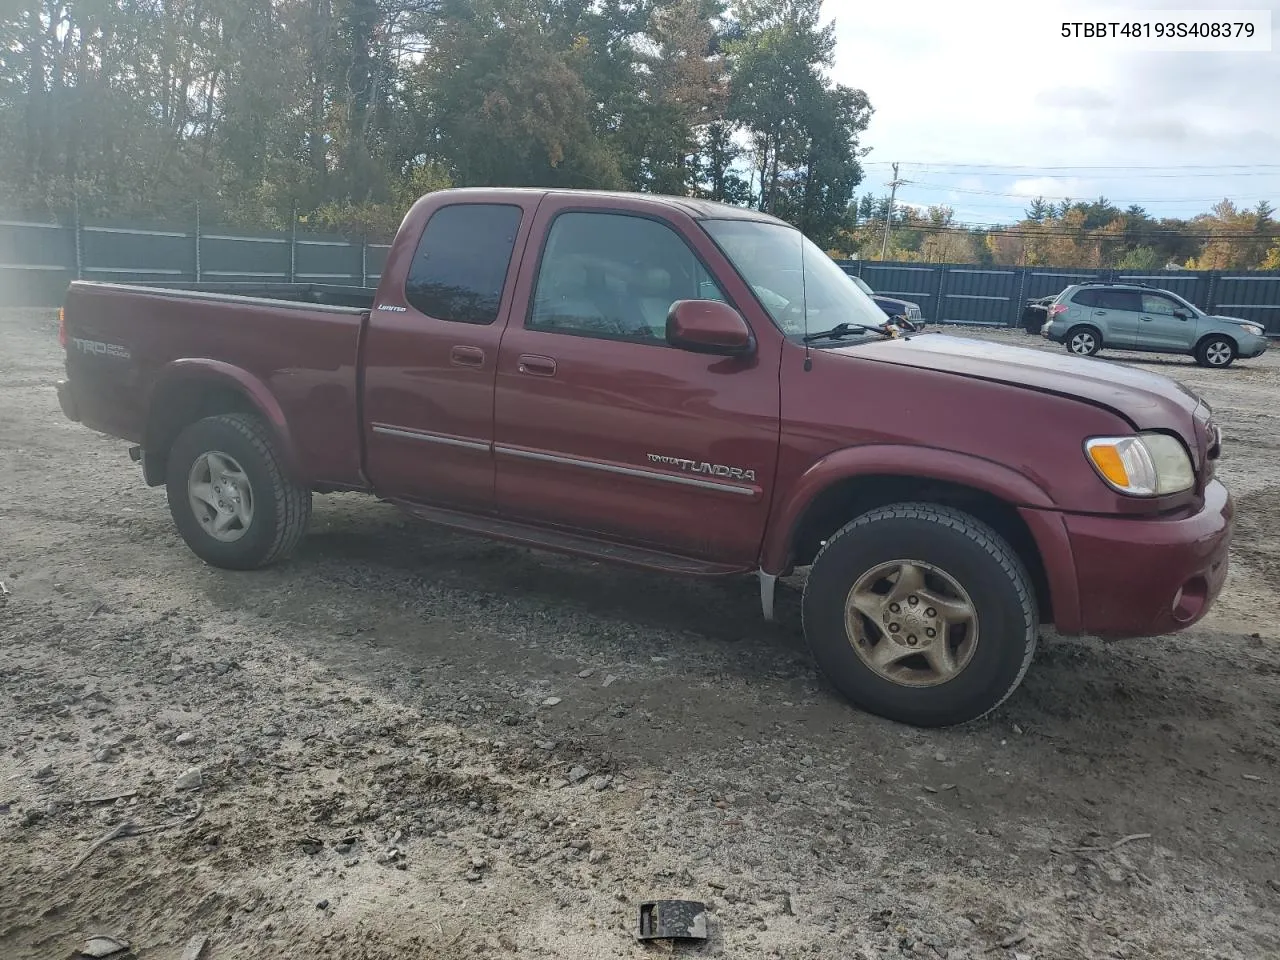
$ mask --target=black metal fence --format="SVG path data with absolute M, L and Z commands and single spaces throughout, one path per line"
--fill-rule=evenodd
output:
M 250 231 L 200 223 L 108 223 L 86 222 L 54 223 L 0 214 L 0 306 L 56 306 L 62 302 L 69 282 L 77 278 L 123 282 L 279 281 L 377 286 L 389 247 L 386 243 L 294 229 L 288 232 Z M 1280 336 L 1280 272 L 1216 272 L 1162 271 L 1146 274 L 1089 269 L 838 261 L 847 272 L 860 277 L 876 292 L 914 301 L 931 322 L 1001 326 L 1017 325 L 1025 300 L 1058 293 L 1070 284 L 1087 280 L 1137 281 L 1171 290 L 1210 313 L 1226 314 L 1260 322 L 1272 336 Z
M 877 293 L 916 302 L 930 322 L 1000 326 L 1017 325 L 1026 300 L 1057 294 L 1071 284 L 1095 280 L 1142 283 L 1172 291 L 1207 312 L 1253 320 L 1263 326 L 1271 336 L 1280 336 L 1280 272 L 1156 271 L 1148 273 L 1077 268 L 979 266 L 958 264 L 911 264 L 870 261 L 838 261 L 846 272 L 860 277 Z
M 310 282 L 340 285 L 376 286 L 390 245 L 336 235 L 300 231 L 280 232 L 251 231 L 204 224 L 130 223 L 47 223 L 0 214 L 0 306 L 56 306 L 62 302 L 69 282 L 78 278 L 117 282 L 224 282 L 247 281 Z

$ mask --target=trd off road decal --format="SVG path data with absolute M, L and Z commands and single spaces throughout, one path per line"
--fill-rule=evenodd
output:
M 131 359 L 131 352 L 125 347 L 120 345 L 72 337 L 71 342 L 75 348 L 86 354 L 115 357 L 121 359 Z

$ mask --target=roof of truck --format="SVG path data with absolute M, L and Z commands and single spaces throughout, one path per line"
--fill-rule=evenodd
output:
M 467 193 L 535 195 L 567 195 L 598 198 L 611 198 L 631 203 L 638 202 L 662 205 L 677 209 L 695 219 L 728 219 L 758 221 L 788 226 L 783 220 L 757 210 L 696 198 L 634 192 L 576 189 L 521 187 L 472 187 L 468 188 L 450 188 L 449 193 Z

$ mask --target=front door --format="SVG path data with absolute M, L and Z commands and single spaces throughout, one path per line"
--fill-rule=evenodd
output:
M 492 510 L 494 493 L 493 394 L 499 345 L 512 299 L 513 277 L 539 196 L 479 193 L 463 202 L 425 199 L 410 212 L 402 233 L 421 225 L 418 246 L 395 250 L 383 273 L 408 277 L 403 287 L 380 286 L 364 343 L 364 425 L 368 476 L 381 496 L 472 511 Z
M 523 275 L 519 306 L 508 325 L 499 357 L 495 406 L 496 498 L 500 511 L 532 522 L 565 527 L 686 556 L 752 565 L 759 555 L 779 442 L 779 340 L 770 336 L 750 358 L 727 358 L 682 351 L 665 343 L 665 323 L 672 302 L 683 299 L 728 299 L 714 272 L 730 269 L 717 249 L 690 217 L 676 211 L 665 221 L 611 207 L 609 198 L 550 196 L 538 211 L 534 236 L 547 238 L 539 255 L 531 248 L 537 276 Z
M 1196 325 L 1186 308 L 1169 297 L 1158 293 L 1142 293 L 1142 310 L 1138 326 L 1138 345 L 1161 350 L 1180 351 L 1189 351 L 1195 342 Z M 1180 312 L 1186 315 L 1187 319 L 1174 315 Z

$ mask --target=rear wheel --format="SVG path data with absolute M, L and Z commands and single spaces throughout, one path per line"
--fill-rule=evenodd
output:
M 288 555 L 298 544 L 310 519 L 312 500 L 310 491 L 294 483 L 287 475 L 273 432 L 258 417 L 246 414 L 230 414 L 205 418 L 184 428 L 175 441 L 168 456 L 167 498 L 176 527 L 191 550 L 205 562 L 223 568 L 243 570 L 266 566 Z
M 1070 330 L 1064 342 L 1068 351 L 1081 356 L 1094 356 L 1102 349 L 1102 339 L 1100 334 L 1096 329 L 1086 326 L 1079 326 Z
M 1037 642 L 1038 616 L 1029 576 L 1013 549 L 988 526 L 962 511 L 925 503 L 908 503 L 881 508 L 852 521 L 830 538 L 815 560 L 805 590 L 803 605 L 806 638 L 820 667 L 836 688 L 858 707 L 896 721 L 930 728 L 975 720 L 998 707 L 1020 683 L 1032 659 Z
M 1215 368 L 1225 368 L 1231 365 L 1235 358 L 1237 353 L 1235 345 L 1228 337 L 1221 335 L 1215 335 L 1205 339 L 1198 345 L 1195 355 L 1197 362 L 1203 366 Z

